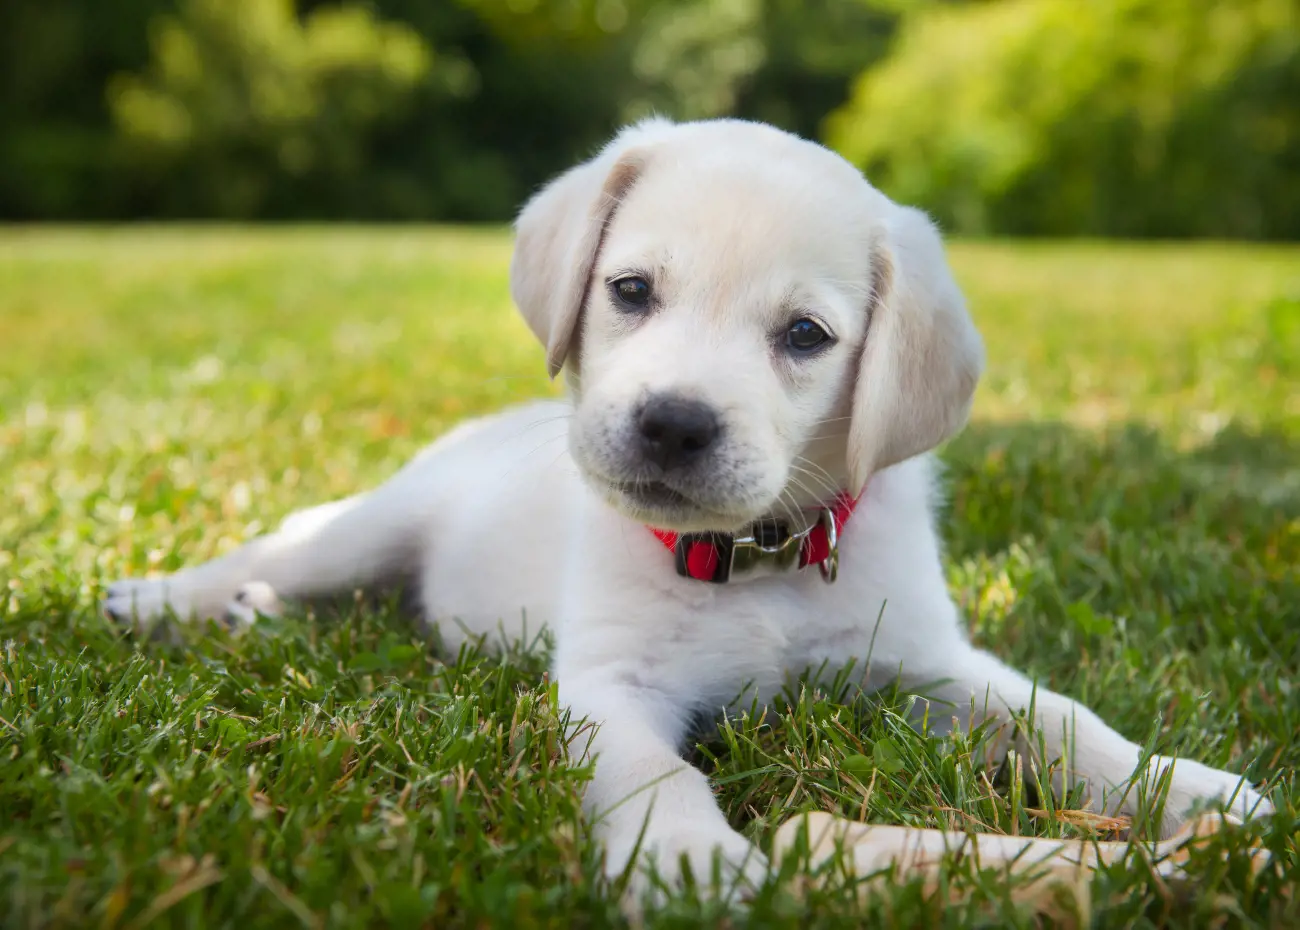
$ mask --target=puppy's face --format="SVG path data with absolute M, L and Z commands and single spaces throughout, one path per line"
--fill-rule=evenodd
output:
M 613 214 L 592 273 L 581 321 L 580 352 L 570 444 L 572 456 L 590 483 L 627 515 L 649 523 L 691 530 L 739 528 L 769 513 L 799 522 L 798 510 L 838 494 L 845 485 L 843 458 L 829 454 L 847 435 L 848 397 L 866 327 L 872 280 L 870 227 L 859 180 L 852 176 L 824 177 L 813 183 L 796 167 L 777 160 L 702 158 L 689 171 L 650 163 Z
M 963 422 L 980 364 L 979 343 L 942 258 L 937 236 L 922 215 L 897 207 L 868 185 L 852 167 L 825 149 L 767 127 L 726 121 L 675 126 L 657 121 L 628 130 L 593 161 L 572 170 L 535 197 L 521 216 L 511 287 L 526 319 L 549 350 L 553 372 L 566 363 L 576 404 L 569 435 L 571 454 L 588 483 L 618 509 L 634 519 L 679 531 L 737 530 L 767 515 L 806 523 L 800 511 L 846 491 L 856 495 L 873 471 L 933 446 Z

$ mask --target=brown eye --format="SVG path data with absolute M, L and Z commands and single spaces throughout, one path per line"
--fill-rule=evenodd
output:
M 649 302 L 651 295 L 651 289 L 649 284 L 645 279 L 638 276 L 629 276 L 617 280 L 612 283 L 612 289 L 619 302 L 630 308 L 644 308 Z
M 788 330 L 785 337 L 786 345 L 796 353 L 808 353 L 821 347 L 830 341 L 830 337 L 823 328 L 813 321 L 807 318 L 796 321 Z

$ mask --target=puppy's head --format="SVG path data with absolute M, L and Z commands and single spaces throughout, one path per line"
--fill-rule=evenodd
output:
M 511 277 L 513 299 L 547 351 L 552 376 L 567 367 L 576 407 L 569 434 L 572 455 L 588 483 L 629 517 L 680 531 L 735 530 L 766 516 L 796 518 L 796 511 L 845 491 L 857 495 L 874 472 L 934 447 L 964 424 L 982 364 L 982 346 L 947 267 L 938 234 L 923 213 L 894 204 L 868 184 L 852 166 L 820 146 L 761 125 L 729 120 L 675 125 L 657 119 L 625 130 L 596 157 L 561 176 L 535 196 L 520 214 Z

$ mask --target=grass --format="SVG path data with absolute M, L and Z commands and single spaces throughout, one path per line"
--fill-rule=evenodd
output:
M 102 583 L 122 575 L 173 569 L 228 549 L 296 508 L 379 482 L 424 443 L 463 417 L 555 389 L 542 378 L 540 353 L 508 305 L 504 233 L 460 230 L 139 228 L 0 231 L 0 926 L 106 927 L 609 926 L 623 921 L 598 879 L 598 859 L 578 816 L 585 771 L 561 765 L 558 712 L 541 653 L 453 658 L 429 651 L 395 609 L 350 608 L 314 622 L 295 616 L 236 639 L 214 630 L 179 647 L 141 644 L 110 630 L 93 608 Z M 1299 926 L 1300 828 L 1300 248 L 970 243 L 952 253 L 992 359 L 971 427 L 949 446 L 948 576 L 978 642 L 1093 707 L 1125 734 L 1163 752 L 1185 753 L 1268 782 L 1279 816 L 1216 841 L 1186 887 L 1155 880 L 1137 855 L 1061 905 L 1058 920 L 1102 926 Z M 733 822 L 763 845 L 791 812 L 819 808 L 879 821 L 1080 836 L 1081 829 L 1030 813 L 1023 785 L 981 765 L 981 735 L 942 742 L 903 726 L 906 694 L 850 699 L 827 685 L 709 732 L 695 751 Z M 904 882 L 857 907 L 842 875 L 814 888 L 788 870 L 753 903 L 751 926 L 1017 926 L 1034 922 L 1012 902 L 1009 882 L 953 863 L 947 905 Z M 648 917 L 650 926 L 688 926 L 722 916 L 687 893 Z M 1242 848 L 1256 838 L 1274 850 L 1273 865 L 1252 878 Z

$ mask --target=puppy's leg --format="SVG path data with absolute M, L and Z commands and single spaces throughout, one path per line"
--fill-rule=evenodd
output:
M 585 720 L 592 728 L 577 727 L 571 746 L 596 755 L 594 772 L 584 799 L 584 809 L 606 852 L 606 871 L 612 878 L 622 874 L 637 854 L 639 858 L 628 892 L 637 899 L 647 890 L 645 866 L 652 865 L 666 881 L 675 882 L 688 869 L 701 888 L 724 893 L 761 883 L 767 867 L 762 853 L 728 824 L 703 773 L 686 763 L 677 750 L 686 732 L 686 712 L 670 703 L 662 692 L 621 682 L 609 674 L 579 674 L 559 679 L 561 703 L 567 707 L 576 726 Z M 714 861 L 720 866 L 720 886 L 711 887 Z
M 1272 805 L 1240 776 L 1189 760 L 1154 755 L 1141 770 L 1141 748 L 1106 725 L 1095 713 L 1077 702 L 1035 684 L 988 653 L 966 645 L 919 687 L 922 694 L 953 704 L 952 713 L 962 723 L 973 709 L 978 718 L 995 718 L 1010 723 L 1012 715 L 1033 709 L 1031 738 L 1017 733 L 1017 748 L 1030 759 L 1036 755 L 1040 731 L 1048 759 L 1035 759 L 1040 764 L 1058 760 L 1055 790 L 1062 791 L 1065 779 L 1084 785 L 1095 810 L 1131 815 L 1137 812 L 1140 800 L 1139 781 L 1146 775 L 1149 795 L 1154 795 L 1159 780 L 1168 772 L 1170 785 L 1161 826 L 1162 836 L 1176 831 L 1196 804 L 1221 805 L 1244 818 L 1272 813 Z
M 371 585 L 409 569 L 418 556 L 428 510 L 409 476 L 400 476 L 372 492 L 301 511 L 287 518 L 277 531 L 254 540 L 230 554 L 160 579 L 125 579 L 110 586 L 103 607 L 117 621 L 144 623 L 171 611 L 180 619 L 251 617 L 251 611 L 239 609 L 241 588 L 256 581 L 263 587 L 249 590 L 245 602 L 256 593 L 264 603 L 274 602 L 276 596 L 288 599 L 326 595 Z

